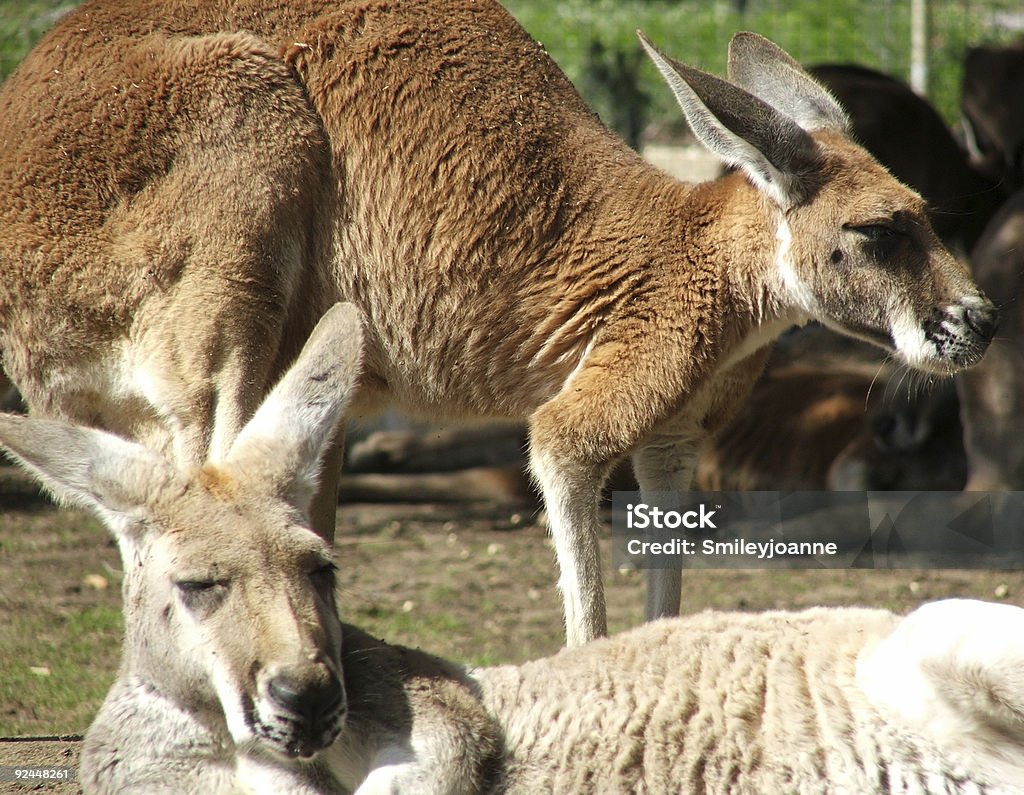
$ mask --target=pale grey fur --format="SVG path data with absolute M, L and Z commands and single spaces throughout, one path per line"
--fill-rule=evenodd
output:
M 743 614 L 711 612 L 682 619 L 667 619 L 545 660 L 477 672 L 486 707 L 497 719 L 506 739 L 507 792 L 768 793 L 1007 793 L 1024 791 L 1024 722 L 1011 726 L 989 714 L 987 724 L 1017 735 L 1004 741 L 1014 759 L 1011 772 L 994 773 L 994 763 L 971 757 L 973 737 L 966 730 L 946 739 L 931 735 L 933 718 L 920 725 L 900 715 L 894 706 L 868 696 L 858 680 L 858 661 L 872 656 L 876 646 L 908 620 L 880 610 L 820 608 L 798 613 Z M 966 665 L 942 671 L 940 686 L 967 689 L 973 675 L 979 700 L 986 695 L 985 667 L 976 672 Z M 930 629 L 966 641 L 982 627 L 961 621 L 944 622 L 941 602 Z M 1011 695 L 1018 709 L 1024 696 L 1019 678 Z M 1024 665 L 1024 643 L 1017 642 L 1016 666 Z M 992 606 L 976 603 L 979 619 Z M 1015 608 L 1017 625 L 1024 623 L 1024 611 Z M 1011 681 L 1005 677 L 993 686 L 994 692 Z M 924 659 L 923 672 L 939 660 Z M 1004 661 L 993 659 L 990 674 Z

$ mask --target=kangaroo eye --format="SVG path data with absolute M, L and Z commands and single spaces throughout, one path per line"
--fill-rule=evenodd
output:
M 196 594 L 209 591 L 216 587 L 218 583 L 212 580 L 184 580 L 175 583 L 176 587 L 184 594 Z
M 309 575 L 312 581 L 317 585 L 333 588 L 335 580 L 335 573 L 338 567 L 332 562 L 327 562 L 318 566 L 311 571 Z
M 189 578 L 173 582 L 184 606 L 191 611 L 200 615 L 207 614 L 221 604 L 226 593 L 226 581 L 221 581 L 210 579 Z
M 878 241 L 889 240 L 895 237 L 899 234 L 898 230 L 890 226 L 883 224 L 869 224 L 865 225 L 853 225 L 846 227 L 871 241 Z

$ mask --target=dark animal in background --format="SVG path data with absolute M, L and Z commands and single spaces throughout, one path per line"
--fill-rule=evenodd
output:
M 696 474 L 696 486 L 703 490 L 960 490 L 966 481 L 966 466 L 954 382 L 944 379 L 924 385 L 904 369 L 881 360 L 871 346 L 844 338 L 817 325 L 791 331 L 780 339 L 765 373 L 737 418 L 702 451 Z
M 963 374 L 957 379 L 969 472 L 968 489 L 1024 489 L 1024 305 L 1020 299 L 1024 288 L 1024 189 L 1016 192 L 993 219 L 972 254 L 975 277 L 1000 308 L 1001 320 L 999 331 L 978 370 Z
M 962 86 L 962 110 L 965 135 L 974 163 L 993 179 L 1002 182 L 1007 194 L 1024 185 L 1024 38 L 1015 44 L 1001 47 L 989 46 L 970 48 L 965 56 Z

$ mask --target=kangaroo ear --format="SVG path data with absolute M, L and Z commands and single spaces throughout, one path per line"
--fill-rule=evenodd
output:
M 155 452 L 103 431 L 52 421 L 0 413 L 0 446 L 12 454 L 16 461 L 31 473 L 60 501 L 88 508 L 96 512 L 119 538 L 144 514 L 155 493 L 175 481 L 177 475 L 172 466 Z
M 642 32 L 637 31 L 643 46 L 671 88 L 696 137 L 703 145 L 730 165 L 740 167 L 758 188 L 783 208 L 803 202 L 816 188 L 820 151 L 809 133 L 793 120 L 750 93 L 724 80 L 674 61 L 659 51 Z
M 851 125 L 848 115 L 837 100 L 819 83 L 815 80 L 787 53 L 768 39 L 751 32 L 740 32 L 735 34 L 730 42 L 728 54 L 728 77 L 734 84 L 748 91 L 793 120 L 805 130 L 830 130 L 849 134 Z
M 254 415 L 241 431 L 229 451 L 224 462 L 227 466 L 243 468 L 247 477 L 257 479 L 281 496 L 290 499 L 301 511 L 306 511 L 317 486 L 322 456 L 333 438 L 342 415 L 354 392 L 360 369 L 362 338 L 359 315 L 352 304 L 337 304 L 322 317 L 294 363 L 268 395 Z

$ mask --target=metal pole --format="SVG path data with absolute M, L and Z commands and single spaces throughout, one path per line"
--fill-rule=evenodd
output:
M 921 96 L 927 96 L 928 77 L 928 0 L 911 0 L 911 51 L 910 84 L 912 89 Z

